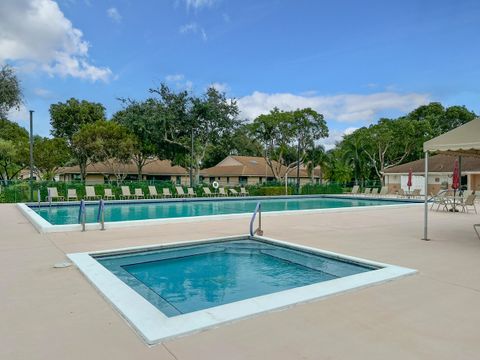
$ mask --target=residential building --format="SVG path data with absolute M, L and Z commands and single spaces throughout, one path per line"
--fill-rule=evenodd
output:
M 388 187 L 390 192 L 396 192 L 401 188 L 405 190 L 408 189 L 407 183 L 409 170 L 412 169 L 412 184 L 411 189 L 421 189 L 422 194 L 424 194 L 425 182 L 425 163 L 423 158 L 419 160 L 414 161 L 389 168 L 385 172 L 385 183 Z M 453 171 L 455 160 L 459 159 L 458 157 L 449 155 L 440 154 L 429 157 L 429 162 L 428 187 L 427 191 L 434 194 L 443 189 L 451 188 Z M 480 191 L 480 158 L 476 157 L 462 157 L 460 161 L 461 179 L 461 185 L 470 190 Z
M 99 184 L 119 179 L 124 180 L 139 180 L 137 165 L 133 161 L 126 164 L 113 163 L 115 164 L 101 163 L 93 163 L 88 165 L 86 171 L 86 183 L 93 184 Z M 189 184 L 189 180 L 188 171 L 182 167 L 173 165 L 169 160 L 163 160 L 155 159 L 150 161 L 143 167 L 141 180 L 160 180 L 171 181 L 176 184 L 180 184 L 185 185 Z M 59 179 L 65 181 L 80 180 L 80 166 L 64 167 L 58 171 Z
M 264 157 L 240 156 L 234 156 L 232 155 L 227 157 L 215 166 L 201 170 L 200 174 L 201 176 L 200 180 L 206 183 L 216 181 L 222 186 L 252 185 L 275 180 L 274 174 Z M 304 166 L 300 166 L 300 181 L 301 185 L 312 182 L 307 170 Z M 296 167 L 289 170 L 287 177 L 289 183 L 295 184 L 297 171 Z M 318 183 L 321 175 L 321 168 L 315 168 L 313 179 L 315 183 Z M 284 166 L 279 166 L 281 178 L 283 178 L 287 168 Z M 279 164 L 274 161 L 274 165 L 276 168 Z

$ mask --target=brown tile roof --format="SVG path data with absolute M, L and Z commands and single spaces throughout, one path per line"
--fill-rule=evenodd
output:
M 188 171 L 180 166 L 173 166 L 169 160 L 162 160 L 156 159 L 146 164 L 143 168 L 143 175 L 187 175 Z M 94 163 L 87 166 L 87 174 L 111 174 L 112 170 L 106 163 Z M 80 173 L 79 166 L 61 168 L 58 172 L 58 174 L 76 174 Z M 136 164 L 132 161 L 131 163 L 127 164 L 125 170 L 127 174 L 137 174 L 138 172 Z
M 448 173 L 453 172 L 454 162 L 458 157 L 440 154 L 429 157 L 429 172 L 446 172 Z M 414 173 L 424 173 L 424 159 L 418 160 L 396 166 L 385 170 L 385 174 L 404 174 L 408 173 L 411 167 Z M 472 172 L 480 172 L 480 158 L 476 157 L 462 157 L 461 166 L 461 171 Z
M 269 177 L 273 177 L 274 175 L 266 161 L 263 157 L 241 156 L 228 156 L 228 157 L 215 166 L 201 170 L 201 175 L 205 177 L 214 176 L 248 176 Z M 308 172 L 302 165 L 300 168 L 300 177 L 308 177 Z M 296 168 L 289 171 L 289 176 L 296 177 Z M 281 166 L 281 173 L 282 177 L 286 170 L 286 166 Z M 319 169 L 314 172 L 319 174 Z

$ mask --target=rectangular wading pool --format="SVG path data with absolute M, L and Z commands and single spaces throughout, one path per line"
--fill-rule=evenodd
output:
M 68 254 L 69 257 L 89 280 L 122 315 L 148 344 L 154 344 L 168 338 L 185 334 L 268 311 L 287 307 L 357 288 L 391 280 L 398 277 L 413 274 L 415 270 L 370 261 L 262 237 L 243 235 L 233 237 L 145 247 L 139 247 L 101 252 Z
M 298 196 L 231 198 L 189 199 L 147 200 L 112 201 L 106 202 L 104 215 L 107 228 L 112 227 L 153 224 L 178 221 L 209 220 L 242 216 L 250 216 L 259 200 L 262 204 L 262 212 L 266 214 L 289 214 L 301 212 L 317 212 L 344 211 L 383 207 L 393 207 L 415 205 L 416 201 L 401 199 L 386 199 L 359 197 L 351 197 L 339 195 L 304 195 Z M 67 203 L 41 204 L 17 204 L 20 210 L 40 232 L 80 230 L 79 217 L 79 203 L 65 202 Z M 95 200 L 86 204 L 86 217 L 87 229 L 99 229 L 98 214 L 99 204 Z

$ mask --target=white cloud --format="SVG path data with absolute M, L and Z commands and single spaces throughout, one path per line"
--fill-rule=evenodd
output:
M 333 149 L 338 142 L 342 141 L 344 135 L 348 135 L 354 132 L 354 131 L 358 129 L 359 128 L 353 127 L 349 127 L 343 130 L 335 129 L 329 131 L 329 136 L 326 138 L 319 140 L 318 143 L 323 145 L 327 151 Z
M 83 33 L 72 25 L 71 21 L 66 18 L 54 0 L 14 0 L 10 1 L 0 1 L 0 63 L 10 60 L 16 63 L 23 70 L 27 69 L 31 71 L 39 70 L 44 71 L 51 75 L 70 76 L 93 81 L 108 81 L 113 74 L 108 67 L 98 67 L 91 64 L 88 53 L 90 44 L 83 38 Z
M 44 98 L 50 98 L 54 95 L 53 94 L 50 90 L 42 88 L 35 88 L 34 90 L 33 88 L 33 93 L 38 96 Z
M 200 26 L 195 22 L 193 22 L 183 25 L 179 28 L 179 32 L 182 34 L 189 34 L 187 33 L 197 34 L 205 41 L 208 39 L 207 34 L 204 28 Z
M 193 82 L 189 80 L 185 80 L 185 78 L 184 74 L 170 74 L 165 77 L 166 81 L 175 85 L 177 89 L 181 89 L 185 90 L 190 91 L 193 89 Z
M 10 121 L 13 121 L 21 124 L 23 123 L 27 123 L 29 120 L 29 111 L 23 103 L 18 110 L 16 109 L 11 109 L 8 114 L 7 117 Z
M 107 16 L 113 21 L 117 23 L 120 23 L 122 19 L 122 17 L 117 8 L 113 7 L 107 9 Z
M 222 92 L 224 93 L 229 91 L 230 89 L 230 87 L 225 83 L 213 82 L 215 83 L 210 84 L 209 87 L 212 87 L 216 89 L 217 91 Z
M 188 10 L 192 8 L 196 10 L 197 9 L 209 7 L 212 7 L 216 2 L 217 4 L 217 0 L 184 0 L 185 2 L 185 4 Z
M 335 120 L 339 122 L 353 123 L 361 121 L 372 121 L 380 113 L 384 111 L 398 111 L 407 112 L 419 106 L 429 102 L 429 94 L 411 93 L 404 94 L 392 92 L 381 92 L 370 94 L 345 94 L 329 96 L 305 96 L 288 93 L 283 93 L 269 94 L 256 91 L 250 95 L 239 98 L 238 103 L 241 113 L 244 118 L 252 120 L 261 114 L 267 113 L 275 107 L 285 110 L 294 110 L 298 108 L 302 108 L 309 107 L 323 114 L 327 120 Z
M 171 82 L 181 81 L 185 78 L 183 74 L 169 74 L 171 75 L 167 75 L 165 78 L 166 81 Z

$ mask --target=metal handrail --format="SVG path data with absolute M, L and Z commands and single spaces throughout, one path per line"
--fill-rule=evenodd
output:
M 101 230 L 105 230 L 105 213 L 104 215 L 105 209 L 105 203 L 103 199 L 100 199 L 99 204 L 98 212 L 97 217 L 97 222 L 100 222 L 101 226 Z
M 253 235 L 257 234 L 261 236 L 263 235 L 263 231 L 261 228 L 261 202 L 258 202 L 256 206 L 255 210 L 250 221 L 250 236 L 255 236 Z M 256 216 L 257 212 L 259 215 L 259 224 L 258 228 L 254 230 L 253 227 L 254 227 L 254 223 Z
M 80 205 L 78 218 L 78 222 L 82 225 L 82 232 L 86 231 L 85 230 L 86 224 L 86 210 L 85 201 L 83 200 L 81 200 Z

